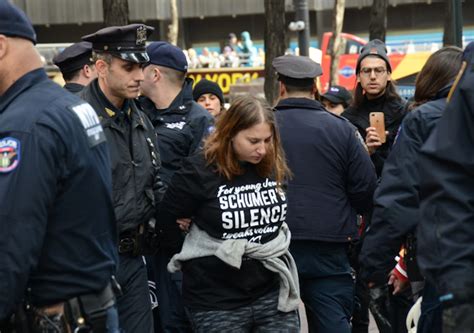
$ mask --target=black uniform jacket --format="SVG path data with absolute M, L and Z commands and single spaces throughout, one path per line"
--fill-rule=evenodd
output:
M 418 107 L 407 115 L 403 121 L 395 143 L 391 152 L 385 163 L 380 183 L 375 193 L 374 200 L 374 209 L 371 224 L 366 233 L 360 256 L 361 278 L 380 284 L 387 282 L 387 275 L 396 264 L 395 259 L 408 233 L 414 232 L 420 218 L 419 209 L 419 186 L 420 176 L 417 166 L 420 149 L 434 128 L 445 109 L 447 95 L 451 87 L 446 87 L 439 92 L 435 99 Z
M 417 234 L 418 242 L 418 262 L 422 272 L 429 281 L 435 285 L 441 294 L 449 292 L 474 300 L 474 66 L 474 59 L 470 59 L 468 66 L 434 132 L 423 146 L 419 166 L 419 171 L 423 176 L 420 186 L 421 204 L 421 219 Z
M 377 175 L 380 177 L 385 160 L 389 154 L 396 135 L 400 125 L 406 113 L 406 108 L 403 100 L 386 100 L 385 96 L 372 100 L 365 99 L 364 103 L 360 107 L 356 108 L 350 105 L 341 115 L 350 121 L 359 131 L 359 132 L 364 139 L 366 138 L 366 128 L 370 127 L 369 116 L 370 112 L 383 112 L 385 120 L 385 128 L 388 133 L 386 142 L 375 151 L 371 156 L 371 157 L 376 169 Z
M 213 128 L 213 119 L 212 115 L 193 100 L 192 95 L 192 80 L 187 78 L 181 91 L 168 108 L 163 110 L 158 110 L 152 101 L 145 97 L 139 98 L 143 108 L 151 120 L 158 136 L 159 145 L 162 161 L 162 167 L 160 171 L 160 175 L 164 183 L 168 184 L 173 174 L 181 167 L 183 158 L 189 156 L 197 150 L 201 145 L 203 139 Z
M 85 86 L 77 83 L 66 83 L 63 88 L 72 93 L 76 94 L 82 91 L 83 90 Z
M 147 117 L 137 106 L 134 100 L 126 100 L 126 104 L 121 111 L 112 105 L 101 91 L 97 79 L 83 89 L 79 95 L 93 106 L 98 115 L 106 135 L 110 153 L 112 166 L 113 194 L 113 201 L 120 232 L 136 227 L 139 223 L 146 223 L 155 213 L 155 206 L 161 200 L 164 189 L 163 185 L 158 174 L 160 166 L 160 159 L 157 147 L 157 139 L 152 125 Z
M 328 112 L 318 101 L 302 98 L 289 98 L 281 101 L 276 107 L 276 114 L 282 142 L 289 166 L 294 176 L 288 183 L 288 211 L 287 222 L 292 234 L 292 239 L 301 240 L 314 240 L 332 242 L 346 242 L 358 237 L 356 223 L 356 213 L 364 213 L 371 207 L 376 181 L 375 171 L 367 152 L 356 135 L 356 130 L 347 120 Z
M 103 131 L 92 107 L 48 79 L 43 69 L 38 69 L 28 73 L 15 82 L 0 98 L 0 321 L 12 314 L 15 306 L 25 297 L 35 306 L 52 305 L 76 296 L 97 292 L 104 288 L 115 272 L 118 258 L 116 244 L 116 225 L 111 197 L 111 186 L 110 161 Z

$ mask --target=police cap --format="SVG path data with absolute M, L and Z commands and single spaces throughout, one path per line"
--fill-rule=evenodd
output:
M 18 37 L 30 40 L 36 45 L 36 34 L 30 21 L 24 12 L 17 7 L 6 0 L 0 0 L 0 34 L 11 37 Z
M 93 51 L 100 53 L 109 53 L 116 57 L 120 58 L 126 61 L 137 63 L 145 63 L 149 61 L 149 58 L 146 52 L 146 44 L 147 38 L 151 35 L 155 28 L 142 24 L 131 24 L 124 26 L 114 26 L 104 28 L 92 34 L 88 35 L 82 37 L 82 40 L 91 42 Z
M 170 68 L 181 72 L 186 73 L 188 68 L 188 63 L 185 55 L 183 51 L 178 47 L 166 42 L 161 41 L 157 42 L 154 42 L 149 45 L 146 50 L 150 59 L 148 63 Z
M 304 56 L 284 55 L 274 59 L 272 63 L 273 66 L 279 75 L 278 80 L 297 86 L 304 86 L 311 85 L 316 77 L 322 75 L 322 69 L 320 65 L 308 57 Z
M 85 65 L 90 63 L 92 61 L 90 60 L 92 53 L 92 43 L 83 41 L 74 44 L 66 48 L 60 53 L 53 58 L 53 63 L 60 68 L 61 73 L 70 73 L 80 69 Z

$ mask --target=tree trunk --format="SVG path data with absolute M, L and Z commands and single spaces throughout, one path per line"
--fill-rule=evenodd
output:
M 387 23 L 387 16 L 388 0 L 373 0 L 373 4 L 371 8 L 369 28 L 369 40 L 379 39 L 385 42 L 386 37 Z
M 274 105 L 278 97 L 278 88 L 277 75 L 272 66 L 273 59 L 284 54 L 286 49 L 286 33 L 285 8 L 285 1 L 277 0 L 264 0 L 265 14 L 265 29 L 264 36 L 265 58 L 265 77 L 264 90 L 267 101 L 272 105 Z
M 120 26 L 128 24 L 129 13 L 128 0 L 103 0 L 103 6 L 104 26 Z
M 339 84 L 338 77 L 339 59 L 342 52 L 341 41 L 341 35 L 344 17 L 345 0 L 336 0 L 333 11 L 333 47 L 331 53 L 332 58 L 330 72 L 330 86 Z
M 178 41 L 179 25 L 178 17 L 178 13 L 177 0 L 170 0 L 170 6 L 171 22 L 168 27 L 168 42 L 174 45 L 177 45 Z

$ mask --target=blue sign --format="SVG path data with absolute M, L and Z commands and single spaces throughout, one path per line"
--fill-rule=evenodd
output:
M 348 78 L 355 74 L 355 69 L 349 66 L 345 66 L 339 70 L 339 74 L 347 78 Z

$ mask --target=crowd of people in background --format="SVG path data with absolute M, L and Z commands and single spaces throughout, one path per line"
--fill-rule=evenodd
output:
M 208 47 L 203 47 L 199 53 L 193 48 L 183 50 L 188 60 L 189 68 L 210 68 L 233 67 L 254 67 L 263 66 L 265 57 L 263 49 L 255 47 L 248 31 L 243 31 L 240 36 L 240 41 L 237 37 L 235 33 L 230 33 L 225 44 L 220 53 L 216 51 L 210 51 Z

